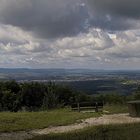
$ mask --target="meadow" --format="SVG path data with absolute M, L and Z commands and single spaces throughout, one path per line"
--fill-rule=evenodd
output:
M 93 117 L 97 117 L 101 115 L 101 113 L 84 113 L 74 112 L 69 109 L 71 108 L 68 108 L 64 109 L 59 109 L 47 111 L 37 112 L 20 112 L 16 113 L 8 112 L 1 112 L 0 115 L 0 132 L 7 132 L 18 131 L 27 130 L 25 131 L 36 129 L 45 128 L 51 126 L 58 126 L 72 124 L 78 122 L 79 120 L 88 118 Z
M 41 136 L 33 137 L 35 138 L 29 140 L 140 140 L 140 124 L 124 124 L 122 125 L 112 125 L 104 126 L 92 127 L 77 131 L 68 133 L 58 134 L 53 134 Z
M 46 111 L 36 112 L 19 112 L 15 113 L 9 112 L 1 112 L 0 115 L 0 132 L 4 132 L 21 131 L 27 131 L 31 130 L 36 129 L 46 128 L 50 126 L 58 126 L 72 124 L 78 122 L 80 122 L 81 119 L 84 119 L 92 117 L 98 117 L 102 115 L 103 113 L 104 112 L 94 113 L 84 113 L 75 111 L 71 111 L 71 109 L 69 108 L 66 108 L 62 109 L 58 109 Z M 110 114 L 117 113 L 124 113 L 128 112 L 127 107 L 128 106 L 120 105 L 109 105 L 104 107 L 104 110 L 109 111 L 106 113 Z

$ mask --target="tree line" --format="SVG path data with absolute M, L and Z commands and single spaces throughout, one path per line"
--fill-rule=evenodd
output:
M 51 109 L 59 107 L 69 106 L 74 103 L 79 102 L 86 102 L 99 101 L 103 101 L 106 105 L 106 103 L 111 104 L 123 104 L 130 100 L 140 99 L 140 86 L 137 90 L 136 93 L 130 96 L 121 95 L 117 94 L 105 94 L 93 95 L 89 95 L 85 93 L 79 92 L 67 86 L 65 86 L 61 84 L 57 84 L 53 82 L 43 83 L 35 82 L 31 82 L 19 83 L 15 81 L 7 81 L 5 82 L 0 82 L 0 111 L 7 111 L 16 112 L 21 110 L 32 111 L 44 110 Z
M 85 100 L 90 97 L 86 95 L 73 90 L 70 87 L 53 83 L 54 82 L 43 83 L 35 82 L 31 82 L 19 83 L 15 81 L 8 81 L 4 82 L 0 82 L 0 111 L 9 111 L 16 112 L 24 109 L 30 111 L 52 109 L 52 108 L 61 107 L 67 106 L 73 103 L 78 101 L 78 99 Z

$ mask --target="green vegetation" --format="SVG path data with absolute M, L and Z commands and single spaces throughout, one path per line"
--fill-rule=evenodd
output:
M 107 94 L 89 95 L 74 90 L 66 86 L 53 83 L 52 82 L 44 83 L 30 82 L 32 83 L 18 83 L 14 81 L 7 81 L 5 82 L 0 82 L 0 112 L 1 110 L 0 117 L 0 132 L 5 132 L 25 130 L 30 130 L 34 129 L 45 128 L 51 126 L 66 125 L 71 124 L 86 118 L 92 117 L 96 117 L 101 115 L 101 113 L 83 113 L 73 112 L 69 109 L 64 109 L 70 106 L 74 103 L 81 102 L 89 102 L 100 101 L 105 104 L 104 109 L 106 111 L 105 113 L 113 114 L 116 113 L 124 113 L 128 112 L 126 104 L 127 101 L 136 99 L 140 99 L 140 86 L 135 93 L 130 96 L 121 95 L 113 93 L 111 94 Z M 16 111 L 18 113 L 12 113 Z
M 80 130 L 73 132 L 66 133 L 60 134 L 52 134 L 45 136 L 38 136 L 30 140 L 139 140 L 140 138 L 140 124 L 126 124 L 128 125 L 122 124 L 124 125 L 114 125 L 104 126 L 92 127 L 81 130 Z
M 104 91 L 111 88 L 112 92 L 104 94 L 104 92 L 97 93 L 96 95 L 91 95 L 72 89 L 69 87 L 60 83 L 58 84 L 50 82 L 46 83 L 33 82 L 25 83 L 18 83 L 15 81 L 6 81 L 4 82 L 0 82 L 0 132 L 5 132 L 20 131 L 25 130 L 25 131 L 37 129 L 46 128 L 50 126 L 58 126 L 72 124 L 78 122 L 82 119 L 101 116 L 103 113 L 108 114 L 127 113 L 128 109 L 126 103 L 127 101 L 132 100 L 136 100 L 140 99 L 140 87 L 138 87 L 136 91 L 132 94 L 127 96 L 116 93 L 114 89 L 110 87 L 110 83 L 115 85 L 115 83 L 109 81 L 107 86 L 104 85 L 100 86 L 98 90 Z M 51 134 L 46 136 L 36 137 L 31 140 L 135 140 L 135 138 L 140 139 L 140 134 L 139 136 L 140 128 L 140 124 L 132 124 L 130 125 L 115 125 L 92 127 L 81 130 L 76 131 L 63 134 Z M 74 103 L 83 102 L 94 102 L 99 101 L 104 103 L 104 112 L 98 113 L 82 113 L 71 111 L 69 107 Z M 103 84 L 99 81 L 95 81 L 96 84 Z M 120 86 L 125 86 L 131 84 L 129 83 Z M 81 88 L 85 83 L 83 85 L 79 84 Z M 96 88 L 92 85 L 91 83 L 91 87 Z M 86 80 L 86 84 L 90 84 L 87 82 Z M 126 88 L 132 88 L 132 86 Z
M 30 111 L 34 111 L 47 110 L 70 105 L 71 103 L 75 103 L 78 99 L 80 100 L 84 100 L 88 99 L 88 95 L 84 94 L 81 93 L 81 94 L 76 91 L 74 91 L 68 87 L 67 86 L 59 85 L 56 84 L 51 82 L 45 83 L 32 82 L 30 83 L 18 83 L 14 81 L 8 81 L 6 82 L 0 82 L 0 111 L 8 111 L 15 112 L 25 109 L 23 110 Z
M 98 117 L 102 115 L 103 114 L 102 112 L 96 113 L 80 113 L 75 111 L 71 111 L 71 109 L 70 108 L 66 108 L 64 109 L 59 109 L 47 111 L 37 112 L 20 112 L 16 113 L 8 112 L 1 112 L 0 115 L 0 132 L 7 132 L 25 130 L 30 130 L 42 128 L 46 128 L 50 126 L 56 126 L 72 124 L 76 122 L 78 122 L 82 119 L 84 119 L 92 117 Z M 118 105 L 112 105 L 110 106 L 105 106 L 104 109 L 105 110 L 109 112 L 109 114 L 118 113 L 126 113 L 127 111 L 127 106 L 123 105 L 122 106 Z
M 124 113 L 128 113 L 128 106 L 127 105 L 123 105 L 117 104 L 119 105 L 115 104 L 113 105 L 108 105 L 104 106 L 104 110 L 108 112 L 108 114 L 113 114 Z
M 45 128 L 51 126 L 55 126 L 66 125 L 74 123 L 78 121 L 80 121 L 80 119 L 83 119 L 91 117 L 96 117 L 100 116 L 100 113 L 83 113 L 73 112 L 69 109 L 56 109 L 58 110 L 53 110 L 46 112 L 20 112 L 16 113 L 4 112 L 0 113 L 0 132 L 7 132 L 25 130 L 29 130 L 34 129 Z
M 129 100 L 136 99 L 140 99 L 140 95 L 139 93 L 140 89 L 139 87 L 135 95 L 129 96 L 122 95 L 115 93 L 101 94 L 93 95 L 89 95 L 85 93 L 76 91 L 76 90 L 70 88 L 70 87 L 50 82 L 46 83 L 31 82 L 29 83 L 18 83 L 14 81 L 7 81 L 5 82 L 0 82 L 0 111 L 7 111 L 16 112 L 24 110 L 29 111 L 40 111 L 44 110 L 45 111 L 51 109 L 61 108 L 66 106 L 70 106 L 74 103 L 81 102 L 93 102 L 97 101 L 102 102 L 105 104 L 124 104 Z

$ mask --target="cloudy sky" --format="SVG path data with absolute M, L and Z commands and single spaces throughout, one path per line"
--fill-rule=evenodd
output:
M 17 68 L 79 68 L 102 69 L 140 69 L 140 0 L 0 0 L 0 67 Z

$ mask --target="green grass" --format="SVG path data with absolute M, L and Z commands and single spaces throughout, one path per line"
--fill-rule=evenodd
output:
M 77 131 L 73 132 L 66 133 L 60 134 L 52 134 L 45 136 L 39 136 L 35 137 L 32 139 L 30 140 L 140 140 L 140 124 L 127 124 L 122 125 L 112 125 L 104 126 L 92 127 Z
M 5 112 L 0 113 L 0 132 L 5 132 L 18 131 L 27 130 L 25 131 L 36 129 L 46 128 L 50 126 L 56 126 L 72 124 L 83 119 L 89 118 L 92 117 L 97 117 L 101 115 L 103 113 L 81 113 L 72 111 L 68 108 L 66 109 L 59 109 L 46 112 L 21 112 L 17 113 Z M 112 105 L 110 106 L 106 106 L 105 105 L 104 110 L 109 111 L 109 114 L 120 113 L 124 113 L 128 112 L 127 106 L 116 105 Z
M 82 113 L 74 112 L 69 109 L 57 109 L 59 110 L 54 110 L 47 112 L 21 112 L 17 113 L 5 112 L 0 113 L 0 132 L 9 132 L 13 131 L 30 130 L 34 129 L 45 128 L 51 126 L 67 125 L 70 124 L 77 122 L 78 120 L 87 118 L 91 117 L 95 117 L 100 116 L 100 113 Z
M 52 134 L 41 136 L 36 137 L 30 140 L 137 140 L 135 139 L 139 140 L 140 138 L 140 124 L 124 124 L 122 125 L 112 125 L 92 127 L 81 130 L 78 130 L 73 132 L 58 134 Z M 108 111 L 109 113 L 107 114 L 109 114 L 128 113 L 128 109 L 127 105 L 106 105 L 105 107 L 104 105 L 104 110 Z
M 113 114 L 124 113 L 128 113 L 129 112 L 128 109 L 127 105 L 106 105 L 105 107 L 104 105 L 104 110 L 109 112 L 107 113 L 109 114 Z

